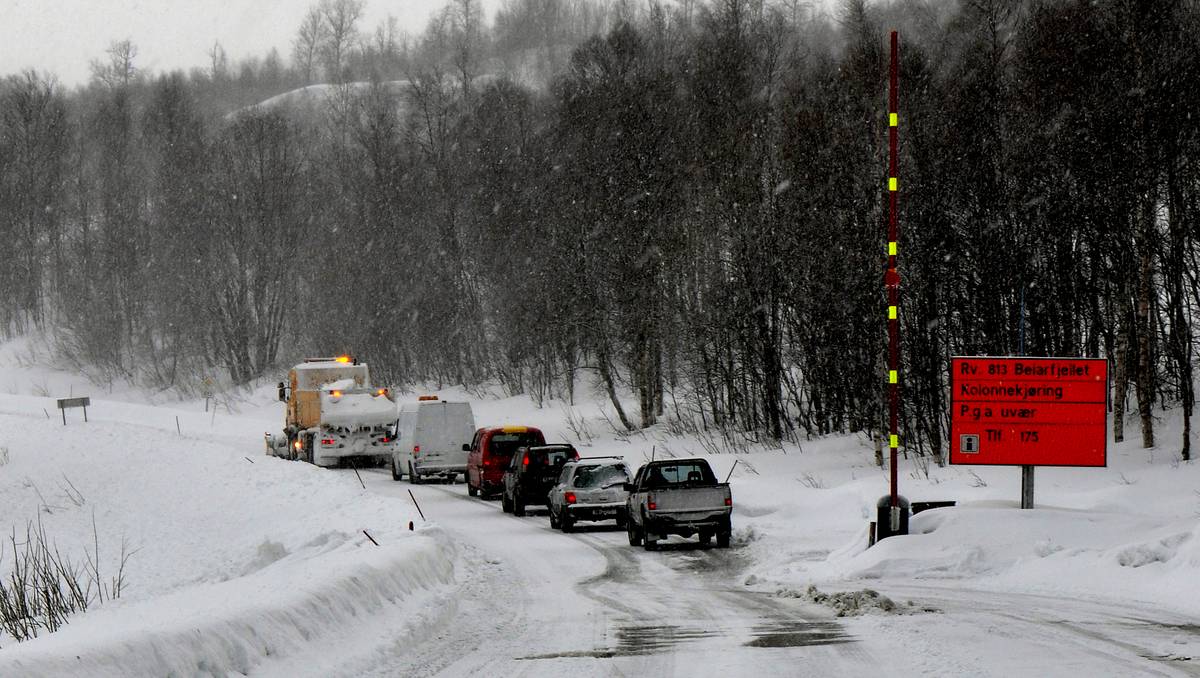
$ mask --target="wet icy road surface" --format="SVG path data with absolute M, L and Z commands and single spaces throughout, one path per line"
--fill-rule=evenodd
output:
M 736 545 L 727 551 L 674 537 L 657 552 L 629 547 L 625 533 L 609 523 L 580 525 L 581 531 L 567 535 L 550 528 L 543 508 L 521 519 L 501 512 L 498 501 L 467 497 L 465 485 L 411 485 L 374 472 L 362 474 L 370 490 L 406 498 L 411 489 L 425 514 L 461 542 L 459 586 L 425 622 L 421 632 L 366 654 L 356 652 L 338 665 L 344 676 L 865 676 L 885 671 L 891 676 L 1200 676 L 1200 636 L 1194 621 L 1147 609 L 1049 596 L 1017 596 L 969 589 L 971 581 L 847 583 L 843 588 L 874 587 L 904 605 L 933 612 L 840 619 L 827 608 L 796 599 L 751 590 L 743 585 L 747 564 Z

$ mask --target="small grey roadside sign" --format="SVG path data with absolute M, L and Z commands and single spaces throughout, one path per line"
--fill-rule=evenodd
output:
M 65 409 L 72 408 L 78 407 L 83 408 L 84 420 L 86 424 L 87 420 L 87 412 L 86 408 L 90 405 L 90 397 L 75 397 L 73 398 L 63 398 L 57 399 L 57 407 L 61 410 L 64 426 L 66 423 Z

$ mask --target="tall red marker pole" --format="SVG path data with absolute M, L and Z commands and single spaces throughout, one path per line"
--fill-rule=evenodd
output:
M 889 534 L 901 533 L 901 499 L 898 494 L 899 396 L 898 374 L 899 370 L 899 319 L 898 314 L 900 278 L 897 267 L 899 227 L 898 220 L 898 34 L 893 30 L 890 35 L 890 67 L 888 107 L 889 155 L 888 187 L 889 201 L 888 260 L 885 282 L 888 298 L 889 369 L 888 376 L 889 385 L 890 469 Z

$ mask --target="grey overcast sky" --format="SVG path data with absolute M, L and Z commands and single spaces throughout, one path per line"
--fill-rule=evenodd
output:
M 8 75 L 29 68 L 53 72 L 69 88 L 86 82 L 90 76 L 89 61 L 102 56 L 109 43 L 130 37 L 139 49 L 136 64 L 140 69 L 163 71 L 204 66 L 214 41 L 219 41 L 232 61 L 251 56 L 265 56 L 274 46 L 286 60 L 290 53 L 290 42 L 306 11 L 317 0 L 0 0 L 0 75 Z M 414 35 L 423 30 L 430 14 L 445 4 L 444 0 L 367 0 L 365 15 L 359 29 L 372 30 L 390 14 L 398 19 L 400 30 Z M 488 13 L 497 3 L 484 0 Z

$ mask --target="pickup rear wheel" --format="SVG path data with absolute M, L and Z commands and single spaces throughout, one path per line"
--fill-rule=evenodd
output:
M 717 546 L 720 548 L 729 548 L 730 544 L 732 530 L 730 521 L 727 518 L 717 531 Z
M 710 544 L 712 537 L 712 533 L 708 531 L 701 531 L 699 534 L 699 543 L 702 545 L 706 545 Z
M 645 550 L 650 551 L 657 550 L 658 546 L 657 539 L 657 535 L 652 534 L 649 529 L 649 522 L 643 508 L 641 515 L 642 519 L 641 536 Z
M 641 545 L 642 539 L 639 531 L 635 523 L 630 519 L 626 524 L 627 533 L 629 545 L 635 547 Z

